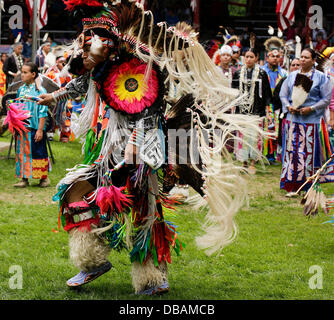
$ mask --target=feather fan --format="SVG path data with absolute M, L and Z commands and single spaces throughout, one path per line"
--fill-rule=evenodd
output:
M 293 106 L 299 108 L 306 100 L 312 86 L 313 82 L 310 78 L 305 75 L 298 73 L 296 76 L 291 98 L 292 98 L 292 102 Z

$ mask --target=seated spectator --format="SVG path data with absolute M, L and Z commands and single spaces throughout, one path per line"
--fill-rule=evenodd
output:
M 50 46 L 51 49 L 56 46 L 57 46 L 57 44 L 52 37 L 52 36 L 49 35 L 47 38 L 47 43 L 48 41 L 51 45 Z
M 318 32 L 316 38 L 316 43 L 315 50 L 318 52 L 322 52 L 328 45 L 328 44 L 327 40 L 324 39 L 323 34 L 322 32 Z
M 314 48 L 317 44 L 317 36 L 319 32 L 321 32 L 323 37 L 323 39 L 327 39 L 327 33 L 325 29 L 321 28 L 321 29 L 317 27 L 316 26 L 313 30 L 312 28 L 312 40 Z M 306 38 L 306 33 L 304 35 Z

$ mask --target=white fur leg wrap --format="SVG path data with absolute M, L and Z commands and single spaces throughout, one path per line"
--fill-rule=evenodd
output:
M 83 271 L 90 271 L 95 268 L 107 262 L 107 259 L 110 252 L 109 246 L 99 236 L 88 231 L 80 231 L 76 228 L 69 232 L 70 239 L 69 237 L 70 258 L 74 265 L 78 268 Z
M 158 267 L 154 266 L 153 259 L 148 259 L 144 264 L 138 263 L 140 262 L 135 261 L 132 266 L 132 282 L 136 293 L 149 288 L 162 285 L 167 279 L 167 266 L 166 262 L 162 262 Z

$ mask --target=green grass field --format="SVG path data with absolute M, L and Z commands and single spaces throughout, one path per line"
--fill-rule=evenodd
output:
M 205 213 L 192 210 L 188 205 L 179 206 L 177 213 L 171 220 L 178 226 L 181 239 L 187 245 L 181 256 L 172 255 L 173 262 L 169 267 L 170 292 L 162 297 L 139 297 L 133 294 L 130 272 L 131 268 L 127 252 L 111 252 L 110 260 L 114 266 L 110 272 L 78 290 L 71 290 L 66 287 L 66 280 L 79 272 L 70 262 L 68 256 L 68 235 L 63 230 L 56 232 L 58 224 L 58 205 L 52 202 L 56 184 L 66 174 L 66 168 L 71 168 L 81 160 L 81 146 L 77 141 L 65 145 L 57 140 L 51 143 L 56 161 L 50 174 L 51 188 L 41 189 L 34 185 L 18 190 L 12 186 L 16 181 L 14 174 L 14 159 L 7 160 L 7 151 L 0 153 L 0 298 L 9 300 L 30 299 L 91 299 L 148 300 L 164 299 L 205 300 L 209 299 L 228 300 L 234 299 L 249 300 L 274 299 L 332 299 L 334 288 L 334 232 L 332 224 L 322 224 L 330 218 L 321 213 L 316 218 L 308 219 L 303 216 L 302 207 L 299 203 L 300 199 L 287 199 L 279 188 L 280 166 L 274 167 L 258 168 L 258 173 L 249 179 L 249 205 L 238 214 L 236 219 L 239 226 L 239 235 L 235 242 L 224 249 L 220 256 L 209 257 L 195 247 L 195 237 L 201 234 L 201 225 Z M 313 265 L 322 269 L 322 288 L 313 289 L 309 288 L 309 281 L 313 274 L 308 272 Z M 22 289 L 12 289 L 17 273 L 13 271 L 14 265 L 22 269 Z M 328 196 L 334 193 L 334 185 L 323 186 Z M 10 137 L 7 133 L 0 141 L 10 141 Z

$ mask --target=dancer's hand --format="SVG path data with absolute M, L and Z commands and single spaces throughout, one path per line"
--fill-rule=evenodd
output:
M 52 103 L 54 103 L 54 101 L 53 97 L 51 93 L 47 93 L 49 94 L 42 94 L 38 97 L 42 100 L 40 100 L 36 103 L 39 105 L 44 105 L 51 106 Z
M 300 109 L 300 114 L 303 115 L 307 115 L 311 113 L 313 111 L 311 107 L 304 107 Z
M 292 106 L 288 106 L 287 108 L 290 113 L 293 114 L 300 112 L 299 111 L 296 107 Z
M 37 130 L 35 136 L 34 140 L 36 141 L 34 142 L 38 142 L 42 140 L 43 136 L 43 130 Z

